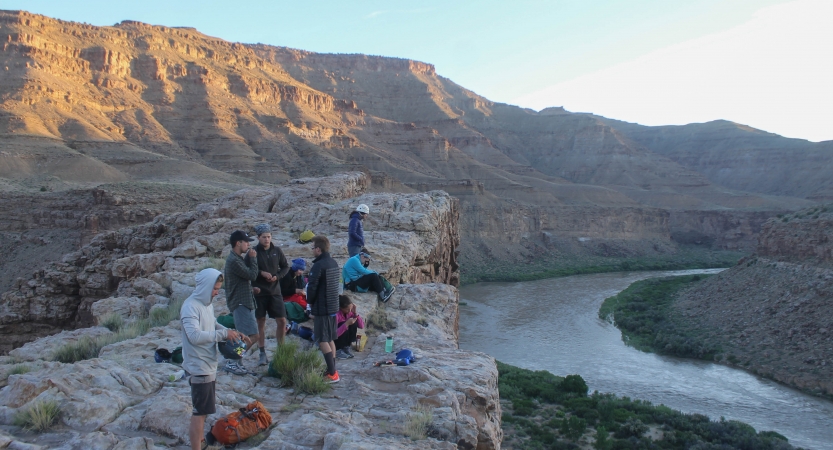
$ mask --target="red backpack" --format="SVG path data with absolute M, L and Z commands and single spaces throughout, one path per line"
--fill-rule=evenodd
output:
M 225 445 L 236 444 L 264 431 L 271 425 L 271 415 L 259 401 L 253 401 L 244 408 L 240 408 L 240 410 L 229 414 L 225 417 L 218 420 L 211 429 L 211 433 L 217 441 Z

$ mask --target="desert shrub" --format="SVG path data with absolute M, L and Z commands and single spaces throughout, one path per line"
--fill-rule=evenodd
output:
M 99 325 L 108 329 L 113 332 L 118 332 L 124 325 L 124 318 L 119 314 L 115 313 L 111 313 L 101 319 Z
M 559 386 L 562 391 L 566 392 L 579 394 L 583 396 L 587 394 L 588 390 L 588 387 L 586 383 L 580 375 L 567 375 Z
M 60 346 L 53 352 L 52 359 L 59 362 L 66 363 L 73 363 L 79 361 L 98 357 L 100 347 L 96 344 L 96 340 L 88 336 L 83 336 L 75 342 L 65 344 Z
M 153 310 L 148 318 L 141 319 L 119 326 L 118 331 L 113 333 L 99 336 L 95 338 L 84 336 L 74 343 L 64 344 L 53 352 L 52 360 L 67 363 L 73 363 L 79 361 L 98 357 L 101 349 L 109 345 L 138 337 L 147 333 L 153 327 L 167 325 L 170 321 L 179 317 L 179 313 L 183 300 L 172 301 L 167 308 L 158 308 Z
M 57 420 L 61 411 L 57 401 L 39 401 L 35 403 L 27 409 L 16 412 L 13 417 L 13 421 L 14 425 L 30 430 L 40 432 L 48 430 Z
M 288 339 L 284 344 L 278 347 L 270 363 L 267 374 L 281 380 L 281 386 L 293 386 L 297 392 L 304 392 L 310 394 L 319 394 L 330 390 L 330 385 L 324 379 L 322 375 L 326 367 L 318 349 L 312 348 L 305 351 L 299 351 L 299 346 L 297 342 Z
M 684 357 L 712 360 L 722 351 L 721 344 L 689 324 L 675 318 L 672 312 L 672 304 L 679 291 L 709 276 L 710 275 L 690 275 L 685 276 L 651 279 L 636 282 L 620 293 L 605 300 L 599 311 L 599 317 L 605 320 L 614 319 L 616 325 L 622 332 L 623 340 L 629 345 L 641 350 Z
M 395 322 L 389 318 L 384 308 L 380 306 L 371 311 L 367 318 L 367 328 L 382 332 L 386 332 L 397 327 L 396 326 Z
M 430 424 L 433 420 L 433 410 L 430 406 L 419 404 L 417 404 L 412 407 L 407 419 L 404 430 L 405 435 L 414 440 L 421 440 L 426 438 Z
M 31 371 L 31 367 L 25 364 L 19 364 L 12 367 L 7 374 L 8 375 L 18 375 L 27 373 Z
M 213 268 L 218 270 L 223 271 L 225 264 L 225 260 L 221 258 L 211 257 L 201 266 L 199 270 L 203 270 L 207 268 Z

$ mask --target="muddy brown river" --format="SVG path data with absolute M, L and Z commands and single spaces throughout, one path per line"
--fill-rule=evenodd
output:
M 758 431 L 773 430 L 787 437 L 792 445 L 818 450 L 833 449 L 833 402 L 813 397 L 743 371 L 712 363 L 657 355 L 636 350 L 623 344 L 620 331 L 609 323 L 598 318 L 599 307 L 605 298 L 615 295 L 635 281 L 651 277 L 716 272 L 720 270 L 693 270 L 666 272 L 635 272 L 585 275 L 517 283 L 481 283 L 464 287 L 460 291 L 461 301 L 467 304 L 460 307 L 460 348 L 485 352 L 503 362 L 531 370 L 547 370 L 557 375 L 580 374 L 592 389 L 647 400 L 689 413 L 705 414 L 714 419 L 738 420 L 750 424 Z

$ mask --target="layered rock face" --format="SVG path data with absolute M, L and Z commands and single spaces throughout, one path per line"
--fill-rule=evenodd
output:
M 458 306 L 456 252 L 459 242 L 457 201 L 442 191 L 413 194 L 366 194 L 370 179 L 364 173 L 347 173 L 321 179 L 297 179 L 280 188 L 243 190 L 199 206 L 193 211 L 158 216 L 151 224 L 104 233 L 38 278 L 28 281 L 3 297 L 3 317 L 6 331 L 38 317 L 58 320 L 80 316 L 85 303 L 94 321 L 115 313 L 130 321 L 146 315 L 148 308 L 165 308 L 171 298 L 185 298 L 193 288 L 195 272 L 218 263 L 229 252 L 228 235 L 235 229 L 249 230 L 260 222 L 272 225 L 273 240 L 290 258 L 310 256 L 309 246 L 296 243 L 298 233 L 306 228 L 330 237 L 333 255 L 342 265 L 346 258 L 346 229 L 349 213 L 359 203 L 369 204 L 372 213 L 365 221 L 365 237 L 374 256 L 373 267 L 399 287 L 389 303 L 378 303 L 375 294 L 349 294 L 363 316 L 385 315 L 388 334 L 371 331 L 368 347 L 354 359 L 337 362 L 342 380 L 331 393 L 318 396 L 296 396 L 274 379 L 262 376 L 233 376 L 220 371 L 217 385 L 218 413 L 209 417 L 209 423 L 257 398 L 272 412 L 274 427 L 256 448 L 363 448 L 500 449 L 501 433 L 496 363 L 487 355 L 459 350 L 457 343 Z M 0 423 L 11 424 L 14 412 L 40 401 L 56 400 L 63 411 L 60 427 L 39 439 L 63 443 L 53 448 L 155 448 L 153 441 L 171 446 L 186 444 L 191 405 L 188 383 L 166 381 L 179 367 L 153 363 L 153 350 L 159 347 L 171 349 L 181 344 L 180 324 L 175 320 L 140 337 L 108 345 L 101 350 L 100 357 L 71 364 L 51 361 L 56 348 L 83 338 L 113 334 L 104 327 L 82 328 L 35 340 L 0 358 L 0 372 L 6 375 L 0 394 Z M 407 347 L 417 354 L 417 363 L 404 367 L 374 367 L 373 362 L 391 358 L 384 350 L 385 338 L 392 333 L 397 349 Z M 416 406 L 433 411 L 427 439 L 414 441 L 404 436 L 406 422 Z M 228 313 L 222 292 L 215 300 L 215 314 Z M 29 437 L 0 436 L 21 446 Z M 9 376 L 10 370 L 23 364 L 30 372 Z M 257 355 L 253 353 L 244 363 L 255 368 Z M 274 323 L 270 320 L 266 335 L 274 335 Z M 272 338 L 266 343 L 270 353 L 275 344 Z
M 166 304 L 171 295 L 180 295 L 192 277 L 183 273 L 178 280 L 169 275 L 196 257 L 204 265 L 229 253 L 228 236 L 236 229 L 250 231 L 259 223 L 271 223 L 274 237 L 288 257 L 309 257 L 309 247 L 295 242 L 300 232 L 307 229 L 331 237 L 332 254 L 342 262 L 346 257 L 346 230 L 349 214 L 358 203 L 368 204 L 373 212 L 365 222 L 366 236 L 373 251 L 382 253 L 375 258 L 374 267 L 394 283 L 442 282 L 457 285 L 459 278 L 457 255 L 460 239 L 458 225 L 459 214 L 456 200 L 441 191 L 405 195 L 364 193 L 371 181 L 364 173 L 348 173 L 322 179 L 298 179 L 283 187 L 266 189 L 245 189 L 197 207 L 194 211 L 160 215 L 150 222 L 142 225 L 101 233 L 79 251 L 72 252 L 26 279 L 15 280 L 12 290 L 3 294 L 0 306 L 0 330 L 6 339 L 3 350 L 7 351 L 43 333 L 92 324 L 91 304 L 116 292 L 121 297 L 143 297 L 148 308 L 158 303 Z
M 543 208 L 542 216 L 565 217 L 580 211 L 576 218 L 561 222 L 565 240 L 592 227 L 597 223 L 627 223 L 629 238 L 611 237 L 610 247 L 639 249 L 649 254 L 676 244 L 675 237 L 700 233 L 717 247 L 751 249 L 751 239 L 736 239 L 735 221 L 748 221 L 752 231 L 763 222 L 747 211 L 771 215 L 810 205 L 824 193 L 829 149 L 823 145 L 814 151 L 819 157 L 777 161 L 787 174 L 792 166 L 802 169 L 802 182 L 781 178 L 767 183 L 786 187 L 776 194 L 801 198 L 774 198 L 768 188 L 748 180 L 763 175 L 755 171 L 733 170 L 730 176 L 713 176 L 724 161 L 740 166 L 730 155 L 739 148 L 752 157 L 775 140 L 802 154 L 809 143 L 769 136 L 767 142 L 747 138 L 762 132 L 739 128 L 719 135 L 736 147 L 716 149 L 702 165 L 667 149 L 709 145 L 715 135 L 703 130 L 662 133 L 662 138 L 644 138 L 625 124 L 554 108 L 536 112 L 487 100 L 438 75 L 432 65 L 410 60 L 359 55 L 327 55 L 272 46 L 229 43 L 191 29 L 153 26 L 128 20 L 112 27 L 95 27 L 17 11 L 0 11 L 0 36 L 5 36 L 1 55 L 7 70 L 0 72 L 0 178 L 14 185 L 48 179 L 70 184 L 137 181 L 196 183 L 281 183 L 293 177 L 326 175 L 346 170 L 364 170 L 377 180 L 396 180 L 397 189 L 427 191 L 443 189 L 460 198 L 465 208 L 485 216 L 507 208 L 516 213 Z M 487 255 L 481 242 L 501 242 L 505 229 L 463 222 L 462 234 L 473 259 Z M 661 211 L 719 211 L 728 219 L 697 228 L 694 220 L 670 221 L 668 227 L 653 226 Z M 509 240 L 525 242 L 525 249 L 550 248 L 543 233 L 531 240 L 516 233 Z
M 764 225 L 756 254 L 741 260 L 737 266 L 705 280 L 682 294 L 675 304 L 676 310 L 689 320 L 713 333 L 726 343 L 726 356 L 729 361 L 768 377 L 816 394 L 833 396 L 833 266 L 833 206 L 810 209 L 772 219 Z

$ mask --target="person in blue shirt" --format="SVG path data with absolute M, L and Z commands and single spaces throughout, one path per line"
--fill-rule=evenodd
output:
M 364 246 L 365 244 L 363 233 L 363 220 L 369 213 L 369 207 L 365 204 L 359 204 L 351 214 L 348 230 L 348 240 L 347 244 L 349 257 L 352 257 L 358 254 Z
M 342 276 L 346 289 L 353 291 L 364 292 L 372 291 L 377 293 L 382 302 L 387 302 L 396 290 L 392 285 L 389 289 L 386 289 L 381 277 L 377 272 L 367 269 L 371 258 L 369 251 L 365 248 L 361 248 L 358 254 L 349 258 L 342 268 Z

